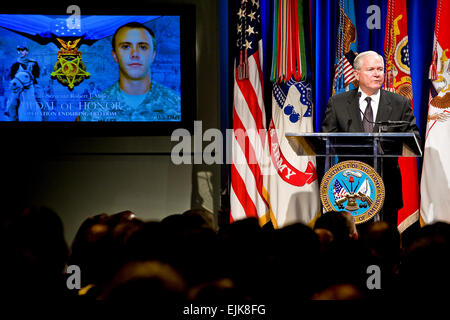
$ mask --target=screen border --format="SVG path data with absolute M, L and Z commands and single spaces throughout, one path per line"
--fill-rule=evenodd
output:
M 180 35 L 181 97 L 181 121 L 133 122 L 120 121 L 114 122 L 0 122 L 0 133 L 5 134 L 11 133 L 17 135 L 37 134 L 41 133 L 47 135 L 60 134 L 74 136 L 170 136 L 175 129 L 182 128 L 193 133 L 193 123 L 197 116 L 197 88 L 196 65 L 196 8 L 194 4 L 171 4 L 163 5 L 159 4 L 143 3 L 141 7 L 112 7 L 108 5 L 97 4 L 87 6 L 80 3 L 81 15 L 175 15 L 180 16 Z M 39 7 L 30 6 L 22 8 L 3 6 L 0 10 L 0 14 L 32 14 L 55 15 L 72 15 L 66 13 L 67 7 L 39 3 Z

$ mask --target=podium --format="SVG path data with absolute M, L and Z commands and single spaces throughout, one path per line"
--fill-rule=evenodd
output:
M 330 162 L 331 158 L 336 156 L 341 157 L 358 159 L 371 157 L 373 160 L 373 166 L 376 171 L 380 173 L 379 159 L 386 157 L 422 157 L 422 150 L 413 132 L 397 133 L 388 132 L 384 133 L 346 133 L 286 133 L 286 137 L 290 145 L 298 156 L 312 156 L 325 157 L 326 167 L 326 171 L 330 166 Z
M 286 133 L 286 137 L 291 147 L 298 156 L 313 156 L 325 158 L 325 173 L 332 167 L 332 161 L 338 156 L 339 162 L 343 159 L 348 160 L 359 160 L 373 166 L 375 170 L 384 180 L 383 173 L 383 158 L 412 157 L 422 157 L 422 149 L 416 137 L 413 132 L 407 132 L 351 133 L 346 132 L 344 133 Z M 377 214 L 375 220 L 379 219 Z

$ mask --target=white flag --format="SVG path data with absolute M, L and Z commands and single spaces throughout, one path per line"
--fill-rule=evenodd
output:
M 304 133 L 313 131 L 311 91 L 311 85 L 306 82 L 297 82 L 292 80 L 285 84 L 274 84 L 272 100 L 273 100 L 272 120 L 269 129 L 267 145 L 270 153 L 270 160 L 271 174 L 266 174 L 264 178 L 264 185 L 268 193 L 266 198 L 270 206 L 272 222 L 275 228 L 280 228 L 286 225 L 298 222 L 309 223 L 319 212 L 320 208 L 319 189 L 316 171 L 316 161 L 314 156 L 300 156 L 295 153 L 285 136 L 286 133 Z
M 450 110 L 450 61 L 447 57 L 450 49 L 450 19 L 447 18 L 450 14 L 450 5 L 449 1 L 438 1 L 437 16 L 436 22 L 439 27 L 439 33 L 435 32 L 435 49 L 433 55 L 433 61 L 430 71 L 430 77 L 433 81 L 430 93 L 430 100 L 427 121 L 427 129 L 425 137 L 425 142 L 424 157 L 421 184 L 421 208 L 420 208 L 422 220 L 427 224 L 433 223 L 437 221 L 442 221 L 450 223 Z

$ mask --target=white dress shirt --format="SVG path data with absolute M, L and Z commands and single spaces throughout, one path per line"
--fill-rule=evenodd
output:
M 380 90 L 382 89 L 379 89 L 376 94 L 370 96 L 371 100 L 371 104 L 373 113 L 373 121 L 375 122 L 377 115 L 380 98 Z M 360 114 L 361 118 L 361 120 L 363 120 L 363 116 L 367 106 L 367 101 L 365 100 L 367 96 L 364 92 L 359 89 L 358 90 L 361 94 L 360 98 L 359 99 L 359 107 L 362 113 Z

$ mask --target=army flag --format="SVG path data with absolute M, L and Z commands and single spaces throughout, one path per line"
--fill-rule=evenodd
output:
M 272 116 L 268 132 L 267 152 L 270 158 L 268 165 L 269 169 L 264 177 L 264 185 L 267 191 L 266 198 L 269 205 L 272 224 L 276 228 L 281 228 L 289 224 L 300 222 L 307 224 L 312 223 L 320 208 L 319 191 L 316 170 L 316 161 L 314 156 L 299 156 L 292 148 L 285 136 L 286 133 L 302 133 L 313 132 L 313 116 L 312 91 L 311 84 L 307 82 L 307 66 L 306 62 L 302 0 L 276 0 L 275 4 L 274 47 L 272 70 L 273 89 L 272 94 Z
M 400 94 L 408 98 L 412 102 L 413 97 L 411 79 L 407 27 L 407 5 L 406 0 L 388 0 L 384 50 L 386 70 L 384 85 L 384 89 Z M 398 213 L 398 230 L 402 232 L 419 219 L 419 186 L 417 170 L 417 162 L 416 158 L 399 157 L 398 161 L 402 178 L 402 194 L 403 206 Z
M 420 208 L 421 222 L 429 224 L 439 221 L 444 221 L 450 224 L 450 214 L 449 210 L 450 206 L 450 151 L 449 145 L 450 137 L 450 61 L 448 57 L 450 50 L 450 21 L 448 18 L 450 15 L 450 2 L 446 0 L 437 0 L 434 40 L 433 60 L 430 69 L 430 77 L 432 84 L 430 89 L 429 104 L 425 142 L 423 167 L 421 181 L 421 201 Z
M 268 145 L 270 156 L 271 174 L 265 176 L 264 184 L 268 192 L 268 202 L 270 206 L 272 222 L 275 228 L 298 222 L 307 224 L 313 221 L 314 217 L 318 214 L 320 209 L 319 188 L 316 171 L 316 161 L 314 156 L 303 155 L 299 156 L 292 148 L 285 136 L 286 133 L 300 133 L 313 132 L 311 90 L 311 84 L 304 82 L 297 82 L 291 79 L 288 83 L 274 84 L 273 93 L 273 111 L 268 133 Z

